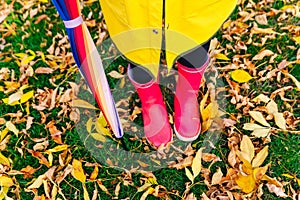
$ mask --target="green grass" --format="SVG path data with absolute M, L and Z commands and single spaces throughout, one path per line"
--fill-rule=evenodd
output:
M 98 177 L 112 196 L 107 195 L 94 181 L 86 184 L 90 197 L 96 187 L 99 192 L 99 199 L 112 199 L 116 185 L 121 182 L 119 198 L 140 199 L 144 191 L 138 193 L 136 189 L 142 185 L 141 178 L 145 178 L 141 173 L 133 173 L 130 181 L 132 185 L 126 186 L 122 184 L 126 174 L 119 168 L 108 167 L 105 163 L 106 154 L 110 153 L 110 158 L 115 158 L 114 162 L 123 163 L 130 167 L 130 156 L 122 152 L 116 155 L 108 149 L 118 142 L 122 145 L 120 141 L 114 140 L 107 144 L 107 149 L 92 148 L 88 151 L 85 145 L 102 144 L 91 139 L 86 141 L 85 123 L 92 114 L 82 115 L 81 126 L 74 124 L 68 116 L 57 117 L 62 108 L 56 108 L 50 110 L 39 111 L 31 107 L 30 116 L 34 117 L 34 122 L 26 134 L 22 134 L 18 136 L 12 134 L 6 148 L 1 153 L 13 161 L 12 168 L 17 171 L 29 165 L 39 169 L 29 178 L 25 178 L 21 175 L 16 175 L 15 179 L 20 192 L 20 199 L 29 200 L 34 198 L 34 194 L 23 190 L 32 183 L 33 179 L 46 172 L 49 168 L 40 164 L 37 158 L 33 157 L 27 150 L 36 145 L 33 138 L 48 138 L 50 149 L 57 145 L 51 138 L 50 134 L 44 125 L 53 120 L 57 120 L 57 128 L 61 130 L 65 129 L 61 140 L 70 146 L 69 153 L 74 158 L 83 161 L 83 165 L 88 162 L 93 163 L 97 162 L 103 166 L 99 168 Z M 28 50 L 41 51 L 47 55 L 47 49 L 51 46 L 53 37 L 59 34 L 66 35 L 63 24 L 57 16 L 56 11 L 51 4 L 46 4 L 46 9 L 31 19 L 27 18 L 30 23 L 22 30 L 24 23 L 20 10 L 23 6 L 15 1 L 14 6 L 15 12 L 10 14 L 5 20 L 10 25 L 17 24 L 16 34 L 5 38 L 6 44 L 10 44 L 2 51 L 9 54 L 4 57 L 17 53 L 24 52 Z M 299 169 L 300 165 L 300 135 L 288 133 L 277 133 L 271 136 L 269 155 L 265 163 L 272 163 L 268 175 L 290 183 L 293 188 L 299 191 L 300 189 L 296 182 L 281 175 L 287 173 L 300 177 Z M 184 170 L 179 170 L 166 168 L 160 169 L 154 168 L 153 172 L 159 185 L 166 187 L 168 195 L 172 200 L 180 199 L 185 190 L 185 184 L 189 181 Z M 291 33 L 282 36 L 278 35 L 275 40 L 270 40 L 262 47 L 247 45 L 247 52 L 238 52 L 228 51 L 230 59 L 237 53 L 250 53 L 252 57 L 264 48 L 271 50 L 275 53 L 279 53 L 277 49 L 278 45 L 282 47 L 283 53 L 276 58 L 276 63 L 270 65 L 275 69 L 278 63 L 285 59 L 292 61 L 296 60 L 296 50 L 291 50 L 286 46 L 300 46 L 291 39 Z M 56 79 L 54 84 L 59 84 L 64 90 L 69 88 L 68 81 L 78 82 L 78 70 L 68 64 L 64 70 L 58 69 L 50 75 L 35 75 L 28 78 L 27 84 L 34 90 L 56 89 L 49 80 L 69 70 L 70 72 L 66 82 L 62 82 L 65 76 Z M 241 95 L 253 98 L 259 94 L 269 94 L 283 86 L 276 82 L 276 77 L 272 80 L 267 80 L 263 83 L 253 80 L 249 82 L 250 89 L 241 91 Z M 227 133 L 222 132 L 218 141 L 214 144 L 216 148 L 210 151 L 223 159 L 211 166 L 212 174 L 220 167 L 224 175 L 229 167 L 226 162 L 229 151 L 227 144 Z M 140 114 L 132 123 L 139 128 L 135 134 L 126 128 L 123 144 L 131 151 L 137 153 L 144 152 L 147 145 L 138 140 L 132 142 L 131 138 L 135 135 L 142 138 L 142 118 Z M 76 198 L 75 191 L 78 199 L 83 199 L 83 192 L 81 183 L 69 174 L 60 186 L 67 199 Z M 299 92 L 295 90 L 286 91 L 286 98 L 299 100 L 290 107 L 278 97 L 274 98 L 281 111 L 293 111 L 294 117 L 300 117 L 299 98 Z M 127 78 L 123 90 L 119 90 L 119 80 L 107 76 L 113 92 L 116 91 L 117 101 L 129 97 L 127 91 L 133 88 Z M 24 112 L 25 105 L 10 106 L 0 103 L 0 116 L 8 120 L 15 120 L 14 117 L 4 116 L 8 113 Z M 106 60 L 104 64 L 108 73 L 113 70 L 118 71 L 118 67 L 122 65 L 126 71 L 127 63 L 121 56 L 114 60 Z M 220 101 L 228 115 L 237 115 L 242 113 L 242 109 L 236 109 L 236 106 L 230 103 L 231 97 L 223 98 L 220 94 Z M 20 68 L 14 58 L 9 62 L 5 62 L 0 57 L 0 69 L 4 67 L 14 71 L 16 81 L 21 77 Z M 199 199 L 201 194 L 207 192 L 208 188 L 204 183 L 202 177 L 197 177 L 191 190 Z M 83 13 L 86 17 L 92 11 L 97 24 L 103 20 L 99 18 L 100 4 L 96 2 L 84 8 Z M 173 89 L 163 86 L 162 89 L 169 113 L 173 112 Z M 214 140 L 215 134 L 208 132 L 193 143 L 196 150 L 207 143 L 207 139 Z M 135 106 L 142 107 L 136 92 L 130 96 L 129 104 L 130 114 Z M 300 67 L 298 63 L 288 68 L 291 74 L 300 80 Z M 91 102 L 95 102 L 88 91 L 81 89 L 78 97 Z M 250 116 L 240 116 L 236 128 L 241 131 L 243 124 L 250 121 Z M 231 42 L 222 38 L 220 30 L 216 36 L 224 47 L 228 44 L 234 45 L 235 41 Z M 268 192 L 264 185 L 264 194 L 263 199 L 269 199 L 274 200 L 279 198 Z M 43 20 L 37 24 L 33 24 L 41 14 L 46 14 L 51 20 Z M 274 26 L 274 30 L 279 31 L 280 27 L 274 23 L 277 16 L 269 18 L 270 26 Z M 43 61 L 38 61 L 31 67 L 35 70 L 39 67 L 48 67 Z M 265 70 L 267 58 L 254 64 L 261 65 L 257 70 Z M 98 27 L 90 27 L 92 38 L 97 39 Z M 163 85 L 170 83 L 175 84 L 174 77 L 168 77 L 162 80 Z M 284 1 L 275 1 L 273 7 L 278 9 L 284 6 Z M 239 18 L 237 8 L 231 16 L 232 21 Z M 92 167 L 82 166 L 89 176 L 93 171 Z M 249 32 L 241 36 L 241 41 L 246 42 L 249 38 Z M 26 128 L 26 121 L 16 125 L 19 130 Z M 54 153 L 54 165 L 59 165 L 58 158 L 59 153 Z M 225 79 L 219 79 L 220 86 L 228 87 Z M 40 124 L 42 113 L 47 116 L 45 124 Z M 0 91 L 0 99 L 6 98 L 10 95 Z M 102 48 L 106 50 L 106 57 L 112 56 L 104 44 Z M 253 37 L 256 43 L 261 41 L 261 36 Z M 37 190 L 39 195 L 44 194 L 43 187 Z M 159 199 L 150 194 L 147 199 Z M 300 122 L 295 128 L 300 131 Z M 11 191 L 7 196 L 15 196 Z M 203 163 L 203 166 L 208 167 L 209 163 Z M 285 23 L 294 23 L 293 19 Z M 0 133 L 5 127 L 0 126 Z M 250 134 L 250 132 L 243 131 L 244 134 Z M 4 35 L 0 31 L 0 38 Z M 229 95 L 225 91 L 223 95 Z M 59 39 L 54 40 L 57 44 Z M 58 193 L 57 198 L 62 196 Z M 254 141 L 263 142 L 258 139 Z M 41 46 L 42 42 L 46 46 Z M 33 103 L 38 104 L 35 100 Z

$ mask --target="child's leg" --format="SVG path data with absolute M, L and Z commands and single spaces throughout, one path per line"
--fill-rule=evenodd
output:
M 176 86 L 176 90 L 174 102 L 174 108 L 175 112 L 174 121 L 174 128 L 178 138 L 184 141 L 192 141 L 196 139 L 199 135 L 201 131 L 201 127 L 199 105 L 197 100 L 198 92 L 204 72 L 209 62 L 209 57 L 208 52 L 209 46 L 209 42 L 204 45 L 199 47 L 192 51 L 180 57 L 177 62 L 178 66 L 178 81 Z
M 169 122 L 168 118 L 168 114 L 166 108 L 160 88 L 157 82 L 153 78 L 150 72 L 146 69 L 140 66 L 135 66 L 131 64 L 128 67 L 128 73 L 129 78 L 136 89 L 140 98 L 142 105 L 142 113 L 144 125 L 144 132 L 147 140 L 155 146 L 158 147 L 162 144 L 166 144 L 172 140 L 172 131 Z

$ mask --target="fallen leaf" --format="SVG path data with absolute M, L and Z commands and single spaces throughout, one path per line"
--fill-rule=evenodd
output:
M 275 53 L 270 50 L 264 50 L 260 52 L 260 53 L 253 57 L 253 60 L 262 60 L 264 57 L 269 56 L 275 55 L 273 54 Z
M 230 71 L 231 78 L 235 81 L 239 83 L 245 83 L 250 81 L 253 77 L 247 72 L 243 70 L 239 69 L 235 70 L 231 72 Z
M 73 107 L 77 107 L 89 109 L 98 110 L 98 108 L 97 108 L 86 101 L 79 99 L 75 99 L 74 101 L 73 99 L 71 106 Z
M 268 103 L 270 100 L 271 99 L 267 96 L 263 94 L 261 94 L 259 95 L 252 100 L 252 101 L 256 102 L 260 102 L 261 101 L 265 103 Z
M 9 131 L 12 131 L 17 137 L 19 132 L 19 131 L 16 127 L 11 121 L 7 121 L 6 123 L 6 127 L 7 127 Z
M 185 173 L 186 175 L 192 183 L 193 185 L 194 181 L 194 177 L 190 170 L 186 167 L 185 168 Z
M 241 142 L 240 147 L 242 152 L 243 152 L 248 156 L 245 158 L 248 162 L 252 163 L 251 162 L 254 156 L 254 146 L 250 138 L 246 135 L 244 135 Z
M 264 128 L 260 129 L 256 129 L 250 134 L 258 138 L 267 137 L 271 129 L 269 128 Z
M 274 115 L 275 123 L 277 126 L 283 130 L 286 130 L 286 121 L 283 115 L 283 113 L 275 113 Z
M 245 123 L 243 127 L 243 129 L 248 130 L 252 130 L 252 131 L 256 129 L 262 129 L 266 127 L 253 123 Z
M 204 148 L 203 147 L 199 149 L 196 154 L 193 160 L 191 168 L 192 168 L 192 170 L 194 178 L 195 178 L 200 174 L 202 166 L 201 162 L 202 156 L 202 152 Z
M 52 68 L 44 67 L 40 67 L 36 69 L 35 72 L 37 74 L 49 74 L 53 73 L 54 70 Z
M 120 79 L 124 77 L 124 75 L 123 75 L 118 72 L 114 70 L 110 72 L 107 74 L 113 78 L 118 79 Z
M 26 102 L 34 96 L 34 91 L 32 91 L 34 90 L 30 91 L 22 95 L 20 99 L 20 103 L 25 103 Z
M 14 182 L 13 181 L 10 177 L 2 175 L 0 177 L 0 186 L 3 187 L 10 187 L 14 185 Z
M 278 107 L 274 100 L 271 100 L 267 105 L 266 107 L 268 111 L 269 114 L 273 114 L 278 113 Z
M 85 183 L 86 179 L 86 177 L 83 170 L 82 165 L 82 164 L 79 160 L 73 159 L 73 162 L 72 163 L 73 169 L 71 173 L 73 177 L 83 183 Z
M 252 174 L 245 176 L 244 176 L 241 174 L 240 173 L 238 177 L 235 181 L 240 188 L 241 188 L 243 192 L 248 193 L 252 192 L 256 187 L 255 179 L 254 178 Z
M 252 162 L 252 167 L 254 168 L 258 167 L 263 164 L 264 161 L 268 155 L 268 146 L 265 146 L 255 157 Z
M 211 185 L 221 184 L 220 183 L 223 176 L 223 174 L 220 168 L 218 168 L 217 172 L 214 173 L 212 177 L 212 181 Z
M 266 186 L 267 184 L 268 189 L 270 192 L 275 194 L 279 197 L 285 198 L 289 196 L 285 193 L 283 188 L 281 187 L 275 186 L 277 185 L 267 183 Z
M 220 60 L 224 60 L 229 61 L 230 59 L 224 54 L 218 53 L 220 54 L 215 54 L 214 57 Z
M 265 126 L 270 127 L 270 125 L 265 119 L 262 114 L 263 113 L 261 113 L 257 111 L 249 111 L 250 116 L 255 120 L 261 124 Z

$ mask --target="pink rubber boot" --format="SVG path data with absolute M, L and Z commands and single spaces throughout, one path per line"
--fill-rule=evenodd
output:
M 133 79 L 132 70 L 129 64 L 127 73 L 130 80 L 134 86 L 137 91 L 142 104 L 142 114 L 144 126 L 144 131 L 147 141 L 156 147 L 158 147 L 162 144 L 166 145 L 166 144 L 172 140 L 172 130 L 169 123 L 168 114 L 166 108 L 160 88 L 157 82 L 152 79 L 151 81 L 142 84 L 137 82 Z
M 174 121 L 174 129 L 177 136 L 180 140 L 184 141 L 189 142 L 193 141 L 197 139 L 201 131 L 200 112 L 199 104 L 197 100 L 198 92 L 204 72 L 209 62 L 209 58 L 207 55 L 207 61 L 201 67 L 197 68 L 190 68 L 183 65 L 178 62 L 178 81 L 176 86 L 176 90 L 174 102 L 174 108 L 175 112 Z

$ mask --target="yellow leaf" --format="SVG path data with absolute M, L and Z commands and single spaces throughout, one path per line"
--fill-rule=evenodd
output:
M 277 126 L 283 130 L 286 130 L 286 121 L 283 115 L 283 113 L 275 113 L 274 116 L 275 122 Z
M 5 176 L 1 175 L 3 176 L 0 176 L 0 186 L 3 187 L 10 187 L 14 185 L 14 184 L 13 180 L 9 177 Z
M 200 113 L 202 114 L 207 100 L 208 98 L 209 92 L 208 90 L 202 99 L 200 103 Z
M 22 59 L 23 58 L 28 55 L 25 53 L 17 53 L 15 54 L 14 55 Z
M 271 164 L 267 165 L 263 167 L 259 167 L 254 169 L 253 172 L 254 177 L 257 183 L 258 182 L 259 182 L 266 173 L 270 165 Z
M 9 130 L 10 131 L 11 131 L 16 135 L 18 136 L 19 131 L 13 123 L 9 121 L 6 122 L 6 126 Z
M 300 36 L 296 37 L 293 37 L 293 39 L 296 43 L 300 44 Z
M 239 174 L 238 178 L 235 180 L 237 184 L 242 190 L 243 192 L 248 193 L 252 192 L 256 187 L 255 179 L 254 178 L 252 174 L 245 176 L 244 176 L 241 174 Z
M 88 192 L 86 186 L 83 184 L 82 184 L 84 192 L 84 200 L 90 200 Z
M 33 51 L 29 49 L 28 51 L 32 56 L 36 56 L 36 53 Z
M 73 159 L 73 162 L 72 163 L 73 169 L 71 173 L 73 177 L 83 183 L 85 183 L 86 179 L 86 177 L 83 170 L 82 165 L 82 164 L 79 160 Z
M 220 60 L 224 60 L 229 61 L 230 60 L 226 55 L 219 53 L 220 54 L 216 54 L 215 57 L 216 58 Z
M 193 177 L 195 178 L 200 174 L 202 166 L 201 162 L 202 156 L 202 152 L 204 148 L 205 147 L 203 147 L 199 149 L 196 154 L 193 160 L 192 164 L 191 168 L 192 166 Z
M 255 151 L 254 153 L 254 146 L 250 138 L 246 135 L 244 135 L 241 142 L 240 147 L 242 152 L 244 152 L 247 156 L 247 158 L 244 158 L 249 162 L 251 162 L 252 158 L 253 159 Z
M 239 69 L 235 70 L 230 73 L 232 79 L 237 82 L 240 83 L 245 83 L 250 81 L 253 77 L 247 72 L 243 70 Z
M 256 129 L 250 134 L 258 138 L 267 137 L 271 129 L 269 128 L 265 128 L 261 129 Z
M 0 141 L 1 141 L 5 138 L 9 131 L 9 129 L 8 128 L 4 128 L 6 129 L 2 130 L 0 135 L 1 135 Z
M 0 191 L 0 200 L 4 199 L 5 197 L 6 199 L 6 194 L 8 193 L 9 189 L 8 187 L 2 187 Z
M 186 176 L 190 179 L 188 180 L 191 180 L 192 184 L 194 183 L 194 176 L 193 175 L 187 167 L 185 167 L 185 172 Z
M 223 27 L 221 28 L 226 29 L 231 25 L 232 21 L 231 20 L 227 20 L 223 25 Z
M 247 174 L 251 174 L 252 172 L 252 166 L 250 162 L 246 159 L 247 155 L 243 152 L 237 150 L 236 153 L 236 154 L 241 161 L 243 162 L 242 166 L 243 172 L 245 172 Z
M 93 122 L 93 118 L 89 118 L 89 119 L 86 124 L 86 130 L 89 132 L 87 133 L 91 133 L 92 129 Z
M 221 184 L 220 183 L 223 176 L 223 174 L 220 168 L 218 168 L 217 172 L 214 173 L 212 177 L 212 181 L 211 185 Z
M 99 134 L 106 135 L 107 136 L 111 136 L 109 129 L 105 128 L 106 127 L 101 126 L 101 124 L 96 122 L 95 124 L 96 130 Z
M 103 142 L 107 142 L 106 141 L 105 135 L 104 137 L 101 133 L 91 133 L 91 135 L 95 140 L 105 143 Z
M 78 107 L 82 108 L 91 109 L 97 110 L 99 109 L 89 103 L 85 101 L 80 99 L 75 99 L 77 100 L 73 100 L 72 103 L 72 107 Z
M 1 164 L 5 165 L 10 166 L 10 163 L 8 158 L 6 158 L 0 151 L 0 164 Z
M 255 157 L 252 162 L 252 167 L 254 168 L 258 167 L 262 164 L 263 164 L 264 161 L 268 155 L 268 146 L 265 146 Z
M 34 96 L 34 91 L 32 91 L 34 90 L 30 91 L 22 95 L 20 99 L 20 103 L 25 103 L 26 102 Z
M 97 178 L 98 174 L 99 171 L 98 166 L 95 166 L 94 170 L 90 176 L 90 180 L 95 180 Z
M 52 166 L 53 164 L 53 155 L 50 151 L 48 156 L 49 166 Z
M 280 10 L 293 9 L 295 7 L 292 5 L 286 5 L 281 8 L 280 9 Z
M 293 178 L 295 177 L 289 174 L 281 174 L 281 176 L 283 176 L 287 177 L 291 179 L 295 179 Z
M 29 56 L 25 58 L 24 57 L 21 63 L 21 65 L 27 65 L 27 64 L 35 59 L 35 56 Z
M 269 114 L 273 114 L 278 113 L 278 109 L 277 105 L 274 100 L 271 100 L 267 105 L 266 107 L 268 111 Z
M 67 150 L 69 146 L 67 145 L 59 145 L 55 147 L 46 151 L 46 153 L 52 152 L 50 153 L 52 153 L 66 150 L 66 148 Z
M 261 113 L 257 111 L 249 111 L 250 116 L 256 121 L 265 126 L 270 127 L 269 123 L 266 121 L 262 114 L 263 113 Z
M 97 118 L 98 124 L 99 122 L 102 127 L 106 127 L 107 126 L 107 122 L 103 114 L 101 114 L 98 118 L 98 120 Z

